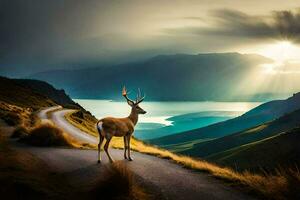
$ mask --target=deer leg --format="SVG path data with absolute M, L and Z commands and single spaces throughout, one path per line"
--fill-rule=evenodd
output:
M 102 162 L 101 161 L 101 147 L 104 140 L 104 135 L 103 137 L 100 133 L 99 137 L 98 152 L 98 163 Z
M 113 137 L 109 136 L 107 137 L 106 138 L 106 142 L 104 146 L 104 149 L 111 163 L 112 161 L 113 163 L 113 160 L 110 155 L 108 151 L 109 144 L 111 140 L 111 138 Z
M 128 151 L 128 160 L 131 161 L 133 160 L 130 155 L 131 150 L 130 149 L 130 143 L 131 135 L 128 135 L 127 137 Z
M 127 136 L 122 137 L 124 138 L 124 159 L 127 159 L 127 154 L 126 156 L 128 146 L 127 143 Z

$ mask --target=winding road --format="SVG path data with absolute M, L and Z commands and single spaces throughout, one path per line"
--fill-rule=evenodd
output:
M 95 137 L 79 129 L 71 124 L 66 120 L 65 115 L 70 112 L 72 112 L 75 110 L 63 109 L 52 113 L 51 115 L 51 119 L 49 119 L 55 123 L 55 124 L 73 137 L 77 139 L 77 140 L 85 143 L 98 144 L 98 142 L 99 140 Z
M 221 200 L 228 199 L 232 200 L 249 199 L 253 198 L 231 187 L 226 185 L 221 181 L 215 179 L 208 174 L 186 169 L 181 166 L 176 164 L 171 161 L 162 159 L 157 157 L 143 154 L 136 152 L 132 152 L 133 163 L 123 159 L 123 150 L 110 149 L 111 154 L 115 160 L 125 163 L 143 185 L 160 194 L 160 198 L 166 199 L 187 200 L 194 199 Z M 93 183 L 96 177 L 105 176 L 105 167 L 109 166 L 109 162 L 105 154 L 102 154 L 102 163 L 97 165 L 97 151 L 93 150 L 68 149 L 60 148 L 48 148 L 26 147 L 26 150 L 46 161 L 48 165 L 58 172 L 71 174 L 74 183 L 83 184 L 87 185 Z M 83 142 L 97 143 L 98 139 L 80 130 L 72 125 L 65 119 L 64 115 L 73 110 L 60 109 L 52 107 L 41 111 L 38 116 L 44 119 L 48 118 L 47 112 L 51 111 L 51 115 L 50 119 L 58 126 L 74 137 Z

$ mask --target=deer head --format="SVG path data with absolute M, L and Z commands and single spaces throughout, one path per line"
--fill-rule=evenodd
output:
M 144 100 L 145 96 L 144 94 L 142 97 L 141 92 L 139 88 L 138 91 L 137 96 L 135 101 L 131 100 L 127 95 L 128 95 L 128 93 L 125 86 L 124 86 L 122 91 L 122 95 L 127 101 L 128 105 L 132 107 L 132 111 L 135 113 L 140 114 L 146 114 L 146 111 L 142 109 L 139 105 L 139 104 Z

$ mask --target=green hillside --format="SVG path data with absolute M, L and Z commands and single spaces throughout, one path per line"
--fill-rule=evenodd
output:
M 245 169 L 257 171 L 261 170 L 261 168 L 268 171 L 272 171 L 276 168 L 287 168 L 293 166 L 300 165 L 300 147 L 299 143 L 300 139 L 300 128 L 296 128 L 290 131 L 281 133 L 271 137 L 247 144 L 219 153 L 208 156 L 207 159 L 221 165 L 229 166 L 238 170 L 245 170 Z
M 255 171 L 261 168 L 268 170 L 273 170 L 279 167 L 293 166 L 300 163 L 300 153 L 298 145 L 299 141 L 300 113 L 300 92 L 285 100 L 279 100 L 266 103 L 259 106 L 253 109 L 241 116 L 234 119 L 191 131 L 164 137 L 152 140 L 150 142 L 171 150 L 178 153 L 195 157 L 203 158 L 221 165 L 233 167 L 238 170 L 250 169 Z M 264 121 L 268 122 L 262 123 Z
M 269 137 L 274 136 L 282 132 L 285 132 L 297 127 L 300 126 L 300 109 L 289 114 L 287 114 L 275 120 L 265 124 L 243 131 L 223 137 L 209 141 L 200 143 L 194 145 L 192 149 L 182 151 L 182 153 L 194 156 L 201 157 L 205 157 L 228 150 L 232 148 L 238 147 L 242 145 L 268 138 Z

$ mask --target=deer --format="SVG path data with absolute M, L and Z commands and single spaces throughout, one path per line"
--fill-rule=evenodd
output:
M 130 140 L 134 132 L 134 129 L 138 121 L 138 116 L 141 114 L 146 114 L 146 111 L 142 109 L 139 105 L 144 99 L 145 95 L 142 96 L 139 88 L 138 91 L 137 96 L 135 101 L 130 99 L 127 95 L 129 94 L 124 86 L 122 90 L 122 95 L 126 100 L 128 104 L 131 108 L 131 111 L 128 117 L 120 118 L 111 117 L 107 117 L 103 118 L 98 121 L 96 126 L 99 134 L 98 155 L 98 163 L 101 163 L 101 147 L 105 138 L 106 142 L 104 146 L 104 150 L 110 162 L 114 162 L 108 151 L 108 149 L 110 142 L 113 137 L 123 137 L 124 141 L 124 159 L 128 159 L 129 161 L 133 161 L 130 154 Z

